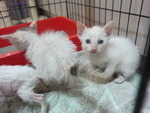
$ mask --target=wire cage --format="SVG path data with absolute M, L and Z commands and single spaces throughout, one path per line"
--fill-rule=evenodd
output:
M 83 23 L 88 26 L 99 25 L 104 25 L 111 20 L 115 21 L 114 22 L 114 27 L 113 34 L 128 37 L 133 41 L 135 45 L 139 48 L 141 56 L 141 64 L 139 70 L 140 74 L 141 73 L 146 75 L 143 77 L 144 84 L 141 83 L 141 88 L 140 92 L 144 92 L 146 85 L 148 77 L 148 67 L 146 67 L 148 64 L 148 53 L 149 49 L 150 29 L 150 16 L 149 9 L 150 1 L 148 0 L 0 0 L 0 28 L 6 27 L 22 23 L 25 23 L 30 22 L 34 20 L 39 20 L 60 16 L 64 16 L 71 19 L 75 21 L 79 21 Z M 139 93 L 139 96 L 144 95 L 144 93 Z M 141 107 L 136 107 L 137 111 Z M 141 99 L 136 101 L 140 103 Z M 142 104 L 138 104 L 137 106 L 139 105 L 140 106 Z M 136 112 L 134 113 L 139 113 L 135 110 Z

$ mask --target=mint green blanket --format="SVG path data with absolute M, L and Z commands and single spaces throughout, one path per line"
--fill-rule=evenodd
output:
M 135 99 L 139 83 L 140 77 L 138 74 L 134 76 L 133 80 L 119 84 L 117 84 L 113 82 L 106 84 L 99 84 L 99 85 L 84 79 L 83 80 L 85 87 L 81 88 L 83 89 L 75 88 L 65 91 L 53 91 L 46 94 L 45 95 L 47 103 L 49 107 L 49 113 L 131 113 L 135 105 Z M 15 113 L 39 113 L 40 109 L 41 108 L 37 105 L 33 106 L 26 105 L 18 109 L 19 110 Z M 150 113 L 150 103 L 143 111 L 143 113 Z

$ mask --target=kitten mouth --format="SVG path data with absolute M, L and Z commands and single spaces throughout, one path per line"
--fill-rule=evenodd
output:
M 91 51 L 91 54 L 96 54 L 98 52 L 96 51 Z

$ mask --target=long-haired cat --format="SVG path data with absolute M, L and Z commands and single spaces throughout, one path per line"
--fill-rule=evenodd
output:
M 78 36 L 82 44 L 82 47 L 85 53 L 86 54 L 93 65 L 100 68 L 100 69 L 105 70 L 99 75 L 104 76 L 111 76 L 116 73 L 117 73 L 120 75 L 122 75 L 115 79 L 115 82 L 120 83 L 129 78 L 133 75 L 138 67 L 139 63 L 140 56 L 138 50 L 134 45 L 128 38 L 124 37 L 116 36 L 112 36 L 111 34 L 113 26 L 113 22 L 112 21 L 108 23 L 103 27 L 97 26 L 90 27 L 92 28 L 87 28 L 84 24 L 80 23 L 77 23 L 77 28 Z
M 36 30 L 36 22 L 33 22 L 30 26 L 29 28 L 23 28 L 19 30 L 12 34 L 1 36 L 1 37 L 9 39 L 18 49 L 22 50 L 26 50 L 26 56 L 36 69 L 42 76 L 43 80 L 47 85 L 56 83 L 57 84 L 63 84 L 68 86 L 66 87 L 71 87 L 75 85 L 76 83 L 76 76 L 71 76 L 70 71 L 70 67 L 78 62 L 78 59 L 76 49 L 75 51 L 76 46 L 71 42 L 66 34 L 62 32 L 58 31 L 59 32 L 48 31 L 39 35 L 32 29 L 35 28 Z M 113 77 L 99 76 L 98 72 L 92 68 L 90 70 L 89 74 L 93 74 L 91 76 L 94 76 L 95 78 L 89 76 L 91 75 L 83 74 L 81 74 L 85 77 L 91 79 L 89 80 L 95 81 L 101 83 L 109 81 L 113 79 Z

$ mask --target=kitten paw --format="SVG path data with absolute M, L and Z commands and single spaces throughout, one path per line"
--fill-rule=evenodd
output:
M 125 80 L 126 79 L 122 76 L 120 76 L 114 80 L 115 83 L 120 84 L 124 82 Z

